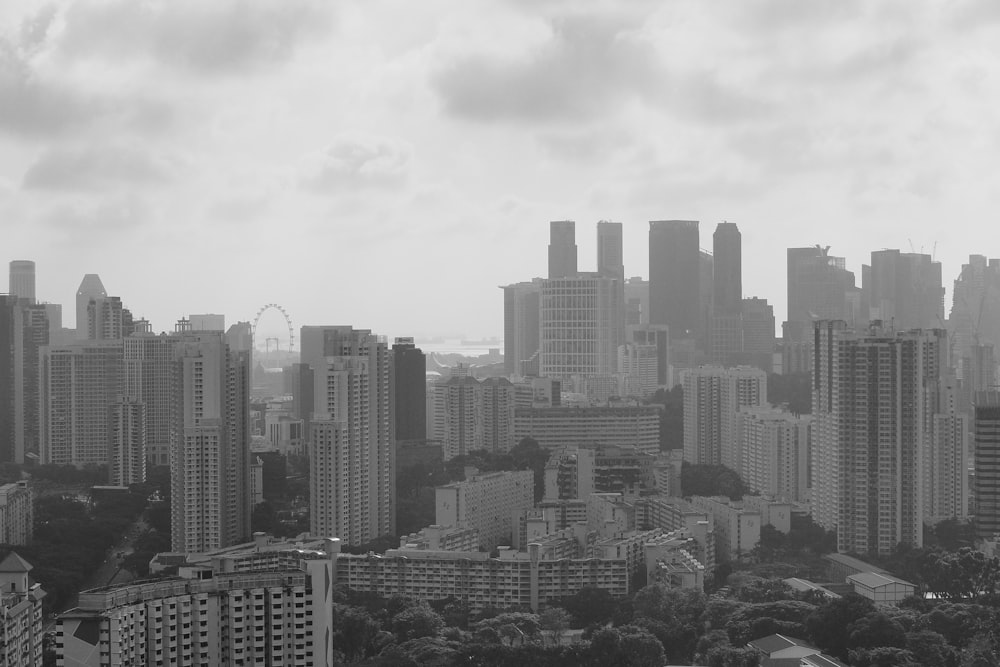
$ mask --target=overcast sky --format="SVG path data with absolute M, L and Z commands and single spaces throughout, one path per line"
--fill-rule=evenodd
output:
M 948 289 L 970 252 L 1000 256 L 1000 66 L 1000 4 L 991 0 L 932 1 L 766 0 L 649 2 L 516 1 L 134 0 L 43 2 L 3 0 L 0 9 L 0 257 L 37 261 L 39 299 L 64 303 L 64 322 L 73 321 L 72 297 L 84 273 L 99 272 L 107 289 L 161 331 L 187 312 L 225 312 L 228 321 L 251 319 L 263 303 L 279 302 L 299 324 L 351 324 L 391 335 L 502 335 L 502 285 L 545 274 L 549 219 L 576 219 L 581 270 L 593 270 L 597 220 L 624 222 L 626 275 L 648 276 L 648 220 L 699 219 L 704 249 L 720 219 L 737 223 L 743 234 L 744 292 L 772 300 L 779 323 L 785 316 L 785 247 L 826 244 L 858 273 L 873 248 L 936 249 Z

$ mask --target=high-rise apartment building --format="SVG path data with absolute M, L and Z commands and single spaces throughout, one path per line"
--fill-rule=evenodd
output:
M 130 311 L 122 305 L 121 299 L 115 295 L 108 297 L 93 297 L 88 300 L 86 307 L 87 327 L 86 338 L 90 340 L 107 340 L 120 339 L 131 334 L 133 330 L 133 319 Z
M 17 307 L 17 298 L 9 295 L 0 295 L 0 461 L 13 463 L 16 459 L 15 436 L 15 414 L 14 403 L 15 399 L 14 364 L 13 348 L 15 339 L 15 314 Z
M 175 348 L 182 339 L 181 334 L 161 334 L 137 333 L 123 339 L 124 375 L 123 396 L 145 406 L 144 413 L 146 457 L 149 465 L 169 465 L 176 371 Z
M 120 340 L 81 340 L 69 345 L 43 347 L 40 364 L 40 393 L 41 463 L 70 464 L 80 467 L 106 465 L 109 461 L 109 407 L 118 401 L 122 391 L 123 346 Z
M 86 274 L 81 282 L 76 295 L 76 339 L 87 339 L 89 335 L 88 306 L 92 299 L 103 298 L 109 296 L 98 274 Z
M 692 337 L 703 328 L 700 301 L 700 268 L 701 256 L 697 221 L 650 221 L 649 244 L 649 300 L 650 306 L 649 323 L 669 326 L 672 340 Z
M 30 583 L 29 574 L 33 567 L 13 550 L 0 563 L 0 615 L 3 619 L 0 629 L 0 645 L 3 649 L 3 663 L 9 665 L 43 665 L 42 642 L 44 630 L 44 621 L 42 611 L 42 600 L 45 594 L 38 583 Z
M 515 444 L 515 421 L 516 391 L 514 385 L 505 378 L 485 378 L 481 383 L 483 419 L 483 448 L 489 451 L 497 453 L 508 452 Z
M 426 403 L 426 359 L 424 353 L 416 347 L 413 338 L 396 338 L 392 348 L 395 384 L 394 390 L 395 410 L 395 436 L 397 440 L 422 440 L 427 438 Z
M 34 527 L 34 511 L 33 494 L 27 480 L 0 485 L 0 540 L 7 545 L 27 545 L 32 542 Z
M 551 221 L 550 226 L 550 243 L 548 249 L 548 279 L 571 277 L 577 273 L 577 247 L 575 241 L 575 221 Z
M 248 537 L 250 529 L 249 464 L 249 408 L 250 354 L 222 332 L 188 332 L 183 334 L 175 350 L 174 397 L 174 422 L 170 444 L 172 551 L 186 553 L 201 552 L 236 544 Z
M 979 392 L 975 396 L 975 414 L 974 431 L 975 453 L 975 513 L 974 524 L 977 540 L 994 540 L 1000 532 L 1000 392 L 992 390 Z
M 36 299 L 35 284 L 35 262 L 30 260 L 14 260 L 9 263 L 9 294 L 20 299 L 25 299 L 30 303 L 34 304 Z
M 652 405 L 616 405 L 605 407 L 541 407 L 519 408 L 515 409 L 515 441 L 519 442 L 526 437 L 534 439 L 543 448 L 553 450 L 590 444 L 599 444 L 611 446 L 633 447 L 642 453 L 654 455 L 660 451 L 660 407 Z
M 49 318 L 50 308 L 19 298 L 19 304 L 14 310 L 13 353 L 14 369 L 14 461 L 23 463 L 27 454 L 39 455 L 40 450 L 40 384 L 39 380 L 40 354 L 43 348 L 50 344 L 51 327 Z
M 739 412 L 742 407 L 757 407 L 767 404 L 767 375 L 759 369 L 750 367 L 723 368 L 716 366 L 704 366 L 696 369 L 689 369 L 681 372 L 681 381 L 684 391 L 684 461 L 697 464 L 722 464 L 738 471 L 742 462 L 738 436 Z
M 934 414 L 940 414 L 940 387 L 947 367 L 946 338 L 943 330 L 898 332 L 873 327 L 867 332 L 847 331 L 843 322 L 816 322 L 814 343 L 813 414 L 815 421 L 812 479 L 813 518 L 822 526 L 837 529 L 839 551 L 887 555 L 900 543 L 915 547 L 922 546 L 928 477 L 925 470 L 933 449 Z M 939 480 L 931 482 L 945 489 L 949 481 Z M 955 447 L 943 441 L 937 445 Z
M 393 412 L 393 375 L 390 350 L 384 337 L 373 335 L 370 330 L 353 329 L 349 326 L 306 326 L 301 329 L 301 361 L 312 370 L 314 403 L 310 414 L 310 530 L 315 535 L 336 535 L 349 544 L 360 544 L 395 531 L 395 422 Z
M 811 417 L 794 415 L 786 411 L 767 407 L 748 407 L 740 409 L 738 434 L 741 456 L 740 477 L 748 487 L 761 494 L 783 498 L 792 502 L 806 501 L 808 497 L 809 473 L 808 467 L 811 435 Z
M 144 482 L 146 478 L 146 404 L 126 397 L 109 406 L 109 484 L 116 486 L 128 486 L 132 484 Z
M 523 377 L 538 375 L 540 340 L 540 303 L 542 279 L 536 279 L 530 282 L 521 282 L 501 287 L 504 291 L 504 367 L 506 375 Z
M 478 380 L 470 376 L 454 376 L 436 383 L 433 387 L 434 413 L 434 429 L 433 438 L 441 443 L 444 461 L 483 447 L 484 432 L 483 417 L 484 417 L 482 388 Z
M 922 328 L 942 328 L 944 324 L 942 273 L 941 263 L 936 261 L 929 255 L 917 253 L 902 253 L 897 249 L 886 249 L 872 252 L 870 268 L 864 273 L 871 278 L 862 287 L 869 310 L 867 317 L 870 321 L 879 320 L 891 324 L 898 330 Z

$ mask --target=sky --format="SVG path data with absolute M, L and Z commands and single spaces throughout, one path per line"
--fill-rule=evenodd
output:
M 295 325 L 349 324 L 391 336 L 502 336 L 502 285 L 545 275 L 549 220 L 576 220 L 580 270 L 594 270 L 597 220 L 623 222 L 626 276 L 648 276 L 648 220 L 699 219 L 704 249 L 718 221 L 734 222 L 742 229 L 744 295 L 769 298 L 780 323 L 785 313 L 785 247 L 823 244 L 858 274 L 873 249 L 934 252 L 949 288 L 970 253 L 1000 256 L 1000 48 L 1000 5 L 992 0 L 760 0 L 644 2 L 564 0 L 85 0 L 2 0 L 0 18 L 0 260 L 35 259 L 38 299 L 64 304 L 64 323 L 73 321 L 73 294 L 85 273 L 99 273 L 108 291 L 159 332 L 187 313 L 225 313 L 228 321 L 251 320 L 265 303 L 281 304 Z M 285 338 L 282 318 L 268 311 L 259 326 Z

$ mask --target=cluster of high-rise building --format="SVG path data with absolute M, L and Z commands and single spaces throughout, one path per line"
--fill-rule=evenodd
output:
M 820 526 L 836 531 L 841 552 L 888 554 L 899 544 L 922 546 L 925 523 L 973 515 L 980 540 L 1000 542 L 1000 409 L 994 345 L 1000 338 L 1000 261 L 973 255 L 955 282 L 951 315 L 945 320 L 941 265 L 927 254 L 876 250 L 857 281 L 844 260 L 820 246 L 787 249 L 787 315 L 778 338 L 772 305 L 742 292 L 742 233 L 733 222 L 716 225 L 709 251 L 703 249 L 697 220 L 650 221 L 648 278 L 625 277 L 622 223 L 599 221 L 595 270 L 580 270 L 574 221 L 551 222 L 546 275 L 503 286 L 504 354 L 502 373 L 461 365 L 429 373 L 425 356 L 411 337 L 394 340 L 351 325 L 301 327 L 299 360 L 282 371 L 284 395 L 252 396 L 252 326 L 244 321 L 228 328 L 222 315 L 191 315 L 159 335 L 106 290 L 97 274 L 85 275 L 76 296 L 75 329 L 63 328 L 61 307 L 36 300 L 33 262 L 10 263 L 10 293 L 0 300 L 0 407 L 0 461 L 106 467 L 109 485 L 124 486 L 144 480 L 149 466 L 170 465 L 172 550 L 189 560 L 170 583 L 92 592 L 60 623 L 65 651 L 113 650 L 137 660 L 154 645 L 159 660 L 201 664 L 279 654 L 308 661 L 309 643 L 299 624 L 257 628 L 250 619 L 232 626 L 251 600 L 276 614 L 326 598 L 317 588 L 338 582 L 384 595 L 455 596 L 475 607 L 539 606 L 590 585 L 624 596 L 643 567 L 649 579 L 700 588 L 716 562 L 743 557 L 758 543 L 761 525 L 788 531 L 792 512 L 809 513 Z M 396 532 L 396 476 L 401 460 L 448 460 L 481 450 L 502 455 L 528 439 L 551 453 L 541 481 L 529 471 L 467 472 L 465 480 L 436 488 L 435 523 L 407 536 Z M 336 540 L 308 548 L 248 546 L 251 510 L 262 497 L 266 452 L 308 457 L 310 535 Z M 742 501 L 679 496 L 682 463 L 727 465 L 754 492 Z M 25 484 L 0 488 L 0 526 L 10 544 L 30 540 L 31 496 Z M 683 447 L 664 452 L 656 391 L 683 387 Z M 773 374 L 808 376 L 811 415 L 768 401 Z M 361 545 L 389 534 L 401 545 L 381 556 L 340 554 L 339 544 Z M 198 627 L 180 640 L 164 616 L 180 614 Z M 225 570 L 226 557 L 247 565 Z

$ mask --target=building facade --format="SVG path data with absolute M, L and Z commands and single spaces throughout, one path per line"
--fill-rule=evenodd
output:
M 527 408 L 518 408 L 515 412 L 515 441 L 519 442 L 526 437 L 530 437 L 538 442 L 542 448 L 555 449 L 591 444 L 614 445 L 634 448 L 642 453 L 653 455 L 659 453 L 660 429 L 660 410 L 659 406 L 635 405 L 631 406 Z
M 463 528 L 473 528 L 479 530 L 480 548 L 487 552 L 499 546 L 511 544 L 516 526 L 515 517 L 534 505 L 534 478 L 531 470 L 475 474 L 463 481 L 435 488 L 435 521 L 436 525 Z
M 744 407 L 758 407 L 767 403 L 767 375 L 760 369 L 749 367 L 724 368 L 713 365 L 681 371 L 681 383 L 684 389 L 684 457 L 689 463 L 706 464 L 723 464 L 737 471 L 740 466 L 741 453 L 738 443 L 739 410 Z

